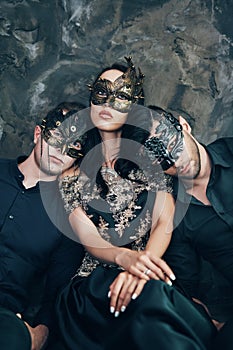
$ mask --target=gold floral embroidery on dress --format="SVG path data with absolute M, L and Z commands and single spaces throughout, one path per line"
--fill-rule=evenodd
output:
M 105 263 L 103 261 L 99 260 L 91 255 L 86 251 L 83 259 L 81 264 L 76 273 L 73 277 L 73 278 L 77 277 L 75 276 L 86 277 L 91 274 L 91 272 L 95 270 L 96 267 L 100 265 L 105 267 L 112 268 L 116 268 L 120 270 L 123 270 L 123 268 L 115 264 Z
M 109 223 L 108 223 L 100 216 L 99 218 L 98 231 L 102 238 L 109 242 L 110 242 L 111 238 L 108 231 L 109 229 L 108 230 Z
M 96 186 L 91 186 L 90 179 L 84 174 L 82 173 L 76 176 L 67 176 L 63 178 L 59 181 L 59 187 L 62 198 L 64 202 L 65 209 L 68 213 L 72 212 L 75 208 L 80 207 L 86 208 L 86 204 L 95 198 L 99 198 L 99 192 Z
M 145 184 L 147 190 L 155 192 L 160 191 L 164 191 L 168 193 L 172 193 L 173 189 L 173 181 L 172 176 L 168 175 L 164 173 L 161 167 L 153 167 L 153 172 L 151 171 L 147 172 L 147 170 L 143 171 L 140 169 L 132 171 L 129 173 L 129 177 L 132 181 L 136 181 L 140 180 L 141 182 Z
M 114 169 L 106 167 L 101 168 L 101 173 L 104 179 L 108 186 L 109 191 L 106 196 L 106 200 L 110 206 L 110 209 L 113 214 L 113 216 L 115 223 L 115 231 L 118 233 L 119 237 L 122 237 L 126 228 L 130 226 L 130 222 L 136 217 L 135 211 L 142 208 L 136 205 L 136 201 L 139 193 L 145 190 L 145 183 L 139 184 L 129 179 L 121 178 Z M 145 180 L 145 177 L 142 179 Z M 136 176 L 134 179 L 136 180 Z
M 111 212 L 116 213 L 123 209 L 127 207 L 129 203 L 133 200 L 135 196 L 134 193 L 134 189 L 131 181 L 127 179 L 121 178 L 114 169 L 106 167 L 102 167 L 101 172 L 103 178 L 108 186 L 108 192 L 106 196 L 106 200 L 110 207 Z
M 147 209 L 145 217 L 142 219 L 140 219 L 140 224 L 137 229 L 134 235 L 129 237 L 131 238 L 130 239 L 135 242 L 132 244 L 136 244 L 137 241 L 141 241 L 141 237 L 147 232 L 150 230 L 152 221 L 152 218 L 150 213 Z
M 144 250 L 147 244 L 150 234 L 149 230 L 148 232 L 147 230 L 146 234 L 145 234 L 141 237 L 140 237 L 131 243 L 131 249 L 133 250 L 140 251 Z
M 109 190 L 106 196 L 106 201 L 109 206 L 109 214 L 112 218 L 114 222 L 114 231 L 118 234 L 119 238 L 124 238 L 124 234 L 129 228 L 133 219 L 137 217 L 137 211 L 142 209 L 137 203 L 140 194 L 144 191 L 158 192 L 158 190 L 172 192 L 170 178 L 156 173 L 151 177 L 147 177 L 142 170 L 133 171 L 129 174 L 128 179 L 123 179 L 118 175 L 114 169 L 102 168 L 102 175 L 108 186 Z M 62 197 L 64 201 L 66 210 L 70 212 L 77 207 L 82 207 L 92 221 L 93 219 L 92 215 L 88 213 L 88 206 L 92 200 L 102 199 L 99 191 L 96 185 L 92 185 L 88 177 L 81 173 L 79 176 L 65 177 L 60 181 L 60 189 Z M 147 243 L 151 226 L 152 219 L 150 211 L 147 208 L 145 213 L 139 220 L 139 224 L 136 224 L 132 232 L 128 237 L 128 246 L 135 250 L 144 250 Z M 81 276 L 87 276 L 99 265 L 123 269 L 116 265 L 103 263 L 86 252 L 81 265 L 76 275 Z M 97 219 L 96 227 L 101 237 L 111 243 L 111 230 L 107 221 L 96 211 L 95 216 Z
M 78 269 L 76 273 L 73 277 L 74 279 L 76 276 L 87 277 L 100 263 L 101 262 L 97 259 L 96 259 L 87 252 L 86 252 L 81 265 Z
M 136 216 L 135 212 L 137 209 L 141 209 L 141 206 L 137 206 L 133 200 L 128 206 L 128 208 L 123 211 L 117 213 L 113 215 L 113 217 L 115 221 L 116 222 L 115 227 L 116 232 L 118 232 L 119 237 L 122 237 L 126 228 L 130 226 L 130 221 L 137 217 Z

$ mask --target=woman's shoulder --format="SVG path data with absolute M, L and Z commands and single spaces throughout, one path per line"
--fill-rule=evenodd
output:
M 82 206 L 83 198 L 85 197 L 84 194 L 89 192 L 88 189 L 90 187 L 90 183 L 89 179 L 86 174 L 79 171 L 77 174 L 66 174 L 65 176 L 61 176 L 59 179 L 59 187 L 66 211 L 70 213 L 77 207 L 78 207 Z

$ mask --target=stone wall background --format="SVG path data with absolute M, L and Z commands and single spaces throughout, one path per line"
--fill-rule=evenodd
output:
M 140 66 L 145 76 L 145 86 L 146 104 L 156 104 L 189 118 L 194 124 L 193 130 L 197 138 L 203 142 L 209 142 L 221 136 L 232 136 L 233 78 L 233 28 L 232 24 L 233 0 L 190 0 L 137 0 L 6 0 L 0 0 L 0 157 L 14 157 L 20 154 L 27 154 L 32 146 L 32 135 L 35 122 L 46 114 L 48 110 L 64 100 L 82 102 L 88 105 L 89 92 L 86 86 L 103 67 L 118 61 L 124 61 L 124 56 L 131 55 L 136 66 Z

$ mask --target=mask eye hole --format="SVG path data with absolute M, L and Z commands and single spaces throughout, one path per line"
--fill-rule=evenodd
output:
M 125 100 L 123 101 L 127 100 L 131 100 L 130 96 L 127 94 L 123 92 L 119 92 L 117 93 L 116 94 L 116 98 L 120 100 Z
M 51 129 L 50 131 L 50 135 L 53 137 L 59 138 L 60 136 L 61 138 L 61 134 L 59 130 L 57 129 Z
M 168 151 L 171 152 L 176 145 L 177 141 L 177 139 L 175 135 L 169 142 L 168 146 L 167 147 Z
M 107 94 L 105 90 L 103 89 L 99 89 L 96 91 L 96 95 L 98 95 L 102 97 L 107 97 Z
M 81 150 L 81 143 L 78 141 L 76 141 L 70 145 L 70 148 L 73 148 L 77 150 Z
M 108 95 L 106 88 L 103 86 L 104 85 L 99 83 L 95 85 L 93 89 L 94 90 L 93 93 L 98 96 L 103 97 L 107 97 Z

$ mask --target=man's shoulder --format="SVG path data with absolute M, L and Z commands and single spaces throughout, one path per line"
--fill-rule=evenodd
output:
M 0 159 L 0 164 L 7 164 L 15 162 L 15 159 L 1 158 Z
M 12 164 L 16 163 L 16 160 L 14 159 L 10 159 L 0 158 L 0 162 L 1 172 L 5 170 L 9 169 L 9 168 L 11 165 Z
M 5 183 L 11 181 L 12 178 L 19 175 L 20 174 L 18 168 L 17 163 L 18 165 L 18 159 L 14 159 L 0 158 L 0 180 L 4 182 Z
M 224 137 L 217 139 L 208 145 L 207 148 L 208 150 L 212 150 L 224 156 L 225 154 L 226 156 L 225 152 L 229 155 L 233 155 L 233 137 Z

